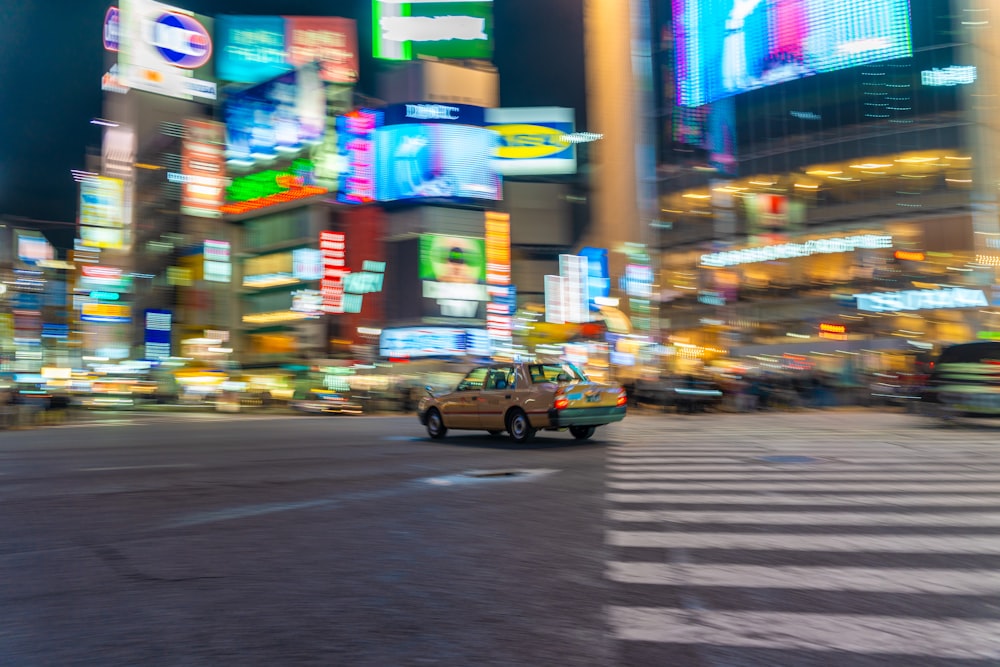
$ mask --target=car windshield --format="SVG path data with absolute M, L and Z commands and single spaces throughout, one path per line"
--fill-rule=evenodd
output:
M 567 363 L 558 363 L 554 364 L 529 364 L 529 372 L 533 383 L 568 381 L 587 381 L 587 377 L 578 368 L 571 364 Z

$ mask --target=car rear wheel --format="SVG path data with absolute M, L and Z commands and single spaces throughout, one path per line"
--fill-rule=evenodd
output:
M 588 439 L 593 436 L 596 430 L 596 426 L 570 426 L 569 430 L 573 437 L 580 440 Z
M 524 443 L 530 441 L 536 433 L 536 429 L 532 428 L 525 413 L 519 409 L 515 409 L 510 412 L 507 417 L 507 430 L 513 440 L 517 443 Z
M 440 413 L 437 409 L 432 409 L 427 413 L 426 420 L 426 426 L 428 434 L 431 438 L 436 439 L 444 438 L 447 433 L 447 429 Z

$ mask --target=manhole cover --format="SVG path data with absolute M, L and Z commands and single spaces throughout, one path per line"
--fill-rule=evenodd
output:
M 462 475 L 473 478 L 497 478 L 516 477 L 525 475 L 530 473 L 528 471 L 520 470 L 483 470 L 481 471 L 471 471 L 462 473 Z
M 759 457 L 757 460 L 763 461 L 768 463 L 789 464 L 800 464 L 819 463 L 824 462 L 824 459 L 802 455 L 774 455 Z

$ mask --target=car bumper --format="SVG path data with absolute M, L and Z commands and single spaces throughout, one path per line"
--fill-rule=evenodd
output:
M 561 428 L 571 426 L 599 426 L 614 422 L 621 421 L 626 416 L 626 406 L 618 406 L 616 407 L 572 408 L 560 410 L 549 410 L 549 418 L 550 426 Z

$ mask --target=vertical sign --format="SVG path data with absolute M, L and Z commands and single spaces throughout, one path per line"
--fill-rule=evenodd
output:
M 487 305 L 487 321 L 486 328 L 492 338 L 511 338 L 513 330 L 513 301 L 510 297 L 513 290 L 511 283 L 510 217 L 508 213 L 493 212 L 487 211 L 485 217 L 486 276 L 490 301 Z
M 485 216 L 486 266 L 486 284 L 505 285 L 510 283 L 511 260 L 510 255 L 510 217 L 508 213 L 491 212 L 487 211 Z
M 559 256 L 560 274 L 562 278 L 564 313 L 565 321 L 576 323 L 589 321 L 589 310 L 587 300 L 587 258 L 576 255 L 563 254 Z
M 563 305 L 563 280 L 562 276 L 550 275 L 544 275 L 544 282 L 545 304 L 545 321 L 551 323 L 562 324 L 566 322 Z
M 346 242 L 344 232 L 323 231 L 320 235 L 320 249 L 323 266 L 323 275 L 321 279 L 320 290 L 322 296 L 323 312 L 328 313 L 344 313 L 344 276 L 347 272 L 346 265 Z
M 182 146 L 182 191 L 181 212 L 186 215 L 211 218 L 221 217 L 220 208 L 223 204 L 225 175 L 224 134 L 224 125 L 217 122 L 186 119 L 184 123 L 184 138 Z
M 160 360 L 171 356 L 171 340 L 172 314 L 170 310 L 149 309 L 145 310 L 145 358 L 151 360 Z
M 362 109 L 338 117 L 338 138 L 341 142 L 341 153 L 346 156 L 347 168 L 341 172 L 341 181 L 337 197 L 341 203 L 358 204 L 374 201 L 375 195 L 374 162 L 374 132 L 379 123 L 381 113 Z
M 205 240 L 203 248 L 203 278 L 209 282 L 222 282 L 227 283 L 231 280 L 230 246 L 229 241 Z

